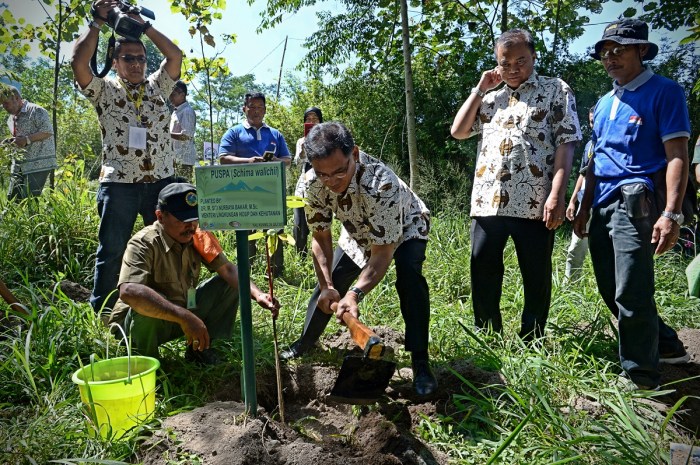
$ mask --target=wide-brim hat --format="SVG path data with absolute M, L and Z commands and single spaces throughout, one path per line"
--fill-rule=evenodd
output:
M 198 220 L 198 203 L 196 187 L 188 183 L 171 183 L 161 190 L 158 197 L 158 209 L 161 211 L 166 211 L 174 216 L 179 220 L 183 222 L 189 222 Z
M 603 45 L 607 41 L 612 41 L 622 45 L 637 44 L 646 44 L 649 46 L 647 52 L 642 58 L 642 60 L 651 60 L 658 54 L 658 46 L 648 40 L 648 25 L 643 21 L 635 19 L 624 19 L 612 23 L 607 26 L 604 31 L 603 36 L 594 46 L 594 51 L 589 54 L 593 59 L 600 60 L 600 51 Z

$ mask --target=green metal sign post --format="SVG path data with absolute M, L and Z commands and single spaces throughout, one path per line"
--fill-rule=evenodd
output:
M 283 227 L 286 221 L 286 213 L 285 170 L 282 162 L 269 162 L 240 165 L 220 165 L 199 167 L 195 169 L 197 191 L 198 195 L 200 227 L 205 230 L 236 230 L 236 243 L 239 279 L 240 315 L 243 366 L 242 383 L 246 412 L 255 417 L 257 412 L 257 404 L 250 290 L 250 258 L 248 254 L 248 230 L 278 228 Z

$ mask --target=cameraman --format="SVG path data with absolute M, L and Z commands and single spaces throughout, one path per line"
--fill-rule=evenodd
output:
M 102 165 L 99 177 L 100 186 L 97 195 L 97 206 L 100 217 L 99 242 L 97 249 L 93 291 L 89 301 L 96 312 L 109 312 L 117 298 L 115 290 L 123 254 L 138 214 L 142 216 L 145 226 L 155 222 L 154 209 L 161 189 L 174 180 L 174 157 L 169 130 L 170 113 L 166 101 L 180 76 L 182 52 L 173 42 L 136 14 L 130 13 L 130 17 L 142 24 L 144 33 L 165 57 L 159 69 L 146 78 L 146 48 L 139 39 L 118 38 L 112 58 L 112 65 L 117 74 L 117 78 L 100 78 L 93 75 L 90 66 L 90 60 L 97 47 L 100 31 L 110 11 L 123 5 L 119 0 L 97 0 L 93 5 L 93 20 L 75 44 L 71 63 L 78 89 L 88 98 L 97 111 L 102 137 Z

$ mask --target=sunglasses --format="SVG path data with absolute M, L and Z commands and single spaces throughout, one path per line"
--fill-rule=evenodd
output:
M 627 48 L 626 46 L 619 46 L 608 50 L 601 51 L 600 54 L 600 58 L 601 60 L 605 60 L 611 57 L 612 56 L 616 57 L 620 56 L 624 53 Z
M 135 61 L 141 64 L 146 64 L 147 60 L 146 56 L 142 55 L 132 55 L 126 54 L 128 55 L 123 55 L 119 56 L 119 60 L 120 59 L 127 63 L 132 63 Z

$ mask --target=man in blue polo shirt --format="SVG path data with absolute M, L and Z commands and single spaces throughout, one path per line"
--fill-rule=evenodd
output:
M 653 59 L 658 51 L 658 46 L 648 41 L 648 25 L 636 19 L 622 19 L 607 26 L 601 40 L 597 42 L 591 56 L 601 62 L 609 76 L 614 79 L 613 90 L 601 98 L 595 109 L 593 131 L 594 153 L 586 174 L 587 188 L 574 224 L 576 234 L 580 237 L 588 236 L 591 257 L 599 291 L 606 304 L 618 318 L 619 334 L 619 355 L 625 375 L 640 389 L 657 389 L 660 381 L 658 363 L 686 363 L 690 358 L 674 330 L 666 325 L 659 316 L 654 297 L 654 254 L 660 255 L 672 248 L 679 236 L 680 225 L 683 221 L 681 207 L 688 170 L 688 144 L 690 125 L 684 90 L 675 82 L 655 74 L 642 61 Z M 654 178 L 665 177 L 666 202 L 657 206 L 654 195 Z M 591 216 L 588 234 L 585 226 Z
M 291 163 L 291 157 L 285 139 L 279 131 L 266 125 L 263 121 L 266 111 L 266 103 L 265 94 L 259 93 L 246 93 L 243 109 L 246 119 L 243 123 L 237 125 L 227 130 L 220 142 L 219 151 L 220 164 L 236 164 L 255 163 L 269 161 L 281 161 L 288 167 Z M 276 277 L 282 274 L 283 268 L 283 248 L 281 242 L 272 257 L 272 274 Z M 251 257 L 256 253 L 255 242 L 249 242 L 249 250 Z

